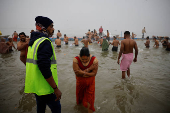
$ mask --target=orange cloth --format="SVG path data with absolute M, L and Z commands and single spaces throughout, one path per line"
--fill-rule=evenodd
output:
M 95 111 L 94 105 L 95 95 L 95 77 L 84 78 L 82 77 L 76 77 L 76 98 L 77 104 L 79 104 L 83 103 L 83 106 L 87 108 L 88 107 L 87 103 L 91 104 L 90 105 L 90 109 L 93 111 Z
M 13 41 L 17 42 L 17 37 L 19 36 L 14 36 L 13 39 Z
M 95 95 L 95 76 L 93 77 L 86 77 L 88 78 L 82 77 L 77 77 L 76 75 L 76 98 L 77 104 L 81 104 L 82 103 L 84 107 L 86 107 L 87 109 L 88 105 L 87 103 L 91 104 L 90 105 L 90 109 L 93 111 L 95 111 L 94 105 Z M 78 60 L 78 64 L 81 70 L 84 70 L 88 68 L 92 65 L 94 60 L 95 60 L 96 57 L 92 57 L 90 63 L 89 61 L 89 65 L 87 66 L 83 66 L 83 65 L 80 60 L 79 57 L 74 57 Z

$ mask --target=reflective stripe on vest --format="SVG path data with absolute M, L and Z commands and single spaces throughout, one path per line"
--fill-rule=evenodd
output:
M 34 50 L 33 59 L 29 59 L 29 58 L 25 61 L 29 63 L 37 64 L 37 60 L 34 60 L 35 56 L 35 54 L 37 47 L 41 41 L 45 39 L 46 38 L 41 38 L 37 43 L 35 46 Z M 53 57 L 51 61 L 51 64 L 56 64 L 57 63 L 55 59 L 54 54 L 53 54 L 52 58 Z
M 45 95 L 53 93 L 54 91 L 53 89 L 46 80 L 39 69 L 37 62 L 37 53 L 39 45 L 46 40 L 49 40 L 51 42 L 51 46 L 53 51 L 53 54 L 50 59 L 51 59 L 51 65 L 50 69 L 52 73 L 53 78 L 57 86 L 58 86 L 58 81 L 57 70 L 57 66 L 55 53 L 53 45 L 51 41 L 47 38 L 46 38 L 43 37 L 36 40 L 35 40 L 33 45 L 28 47 L 27 59 L 26 64 L 26 69 L 25 86 L 25 93 L 34 93 L 40 96 L 43 95 Z

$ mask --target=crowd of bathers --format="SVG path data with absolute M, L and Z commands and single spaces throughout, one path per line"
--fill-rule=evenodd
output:
M 109 30 L 107 30 L 107 35 L 104 35 L 102 25 L 100 29 L 99 27 L 99 34 L 95 29 L 92 31 L 90 31 L 90 28 L 87 33 L 84 33 L 87 35 L 82 37 L 81 43 L 86 47 L 91 44 L 91 43 L 96 42 L 99 44 L 102 49 L 102 51 L 107 51 L 109 47 L 109 45 L 113 45 L 112 50 L 113 51 L 117 51 L 118 49 L 118 45 L 120 45 L 119 41 L 116 39 L 120 39 L 119 35 L 113 36 L 113 42 L 110 42 L 111 36 L 110 38 Z M 18 35 L 20 39 L 20 37 L 16 31 L 15 30 L 12 36 L 14 38 L 5 38 L 1 37 L 0 46 L 0 53 L 7 53 L 11 51 L 13 51 L 12 47 L 17 50 L 14 44 L 13 45 L 13 41 L 17 43 Z M 166 48 L 167 51 L 170 51 L 170 47 L 169 38 L 168 36 L 162 37 L 164 36 L 152 36 L 154 43 L 153 47 L 159 48 L 158 47 L 161 45 L 158 43 L 161 43 L 163 48 Z M 57 35 L 57 39 L 55 41 L 56 47 L 61 47 L 61 39 L 62 35 L 59 29 Z M 148 35 L 146 38 L 146 42 L 144 44 L 148 49 L 150 46 L 150 39 Z M 74 38 L 74 43 L 70 44 L 72 45 L 79 46 L 79 40 L 75 35 Z M 65 45 L 68 45 L 69 41 L 69 39 L 65 33 L 64 35 L 64 40 L 63 40 Z M 137 35 L 132 32 L 132 34 L 131 38 L 134 39 L 134 34 L 135 36 Z M 27 37 L 24 37 L 28 40 L 30 39 L 29 36 L 24 35 Z M 34 30 L 31 30 L 31 32 L 34 32 Z

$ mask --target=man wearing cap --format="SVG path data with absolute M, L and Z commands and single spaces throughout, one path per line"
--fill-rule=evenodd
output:
M 26 67 L 25 89 L 25 93 L 34 93 L 36 98 L 37 108 L 37 113 L 45 113 L 46 105 L 48 105 L 52 112 L 53 113 L 61 113 L 61 106 L 60 102 L 61 96 L 61 92 L 58 87 L 58 81 L 57 70 L 56 57 L 53 45 L 49 38 L 53 35 L 54 31 L 53 25 L 53 21 L 50 19 L 46 17 L 41 16 L 37 16 L 35 19 L 36 23 L 36 31 L 31 33 L 31 38 L 29 44 L 27 56 Z

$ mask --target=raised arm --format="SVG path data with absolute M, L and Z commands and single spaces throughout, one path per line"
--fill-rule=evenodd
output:
M 82 39 L 81 42 L 84 42 L 84 39 Z

